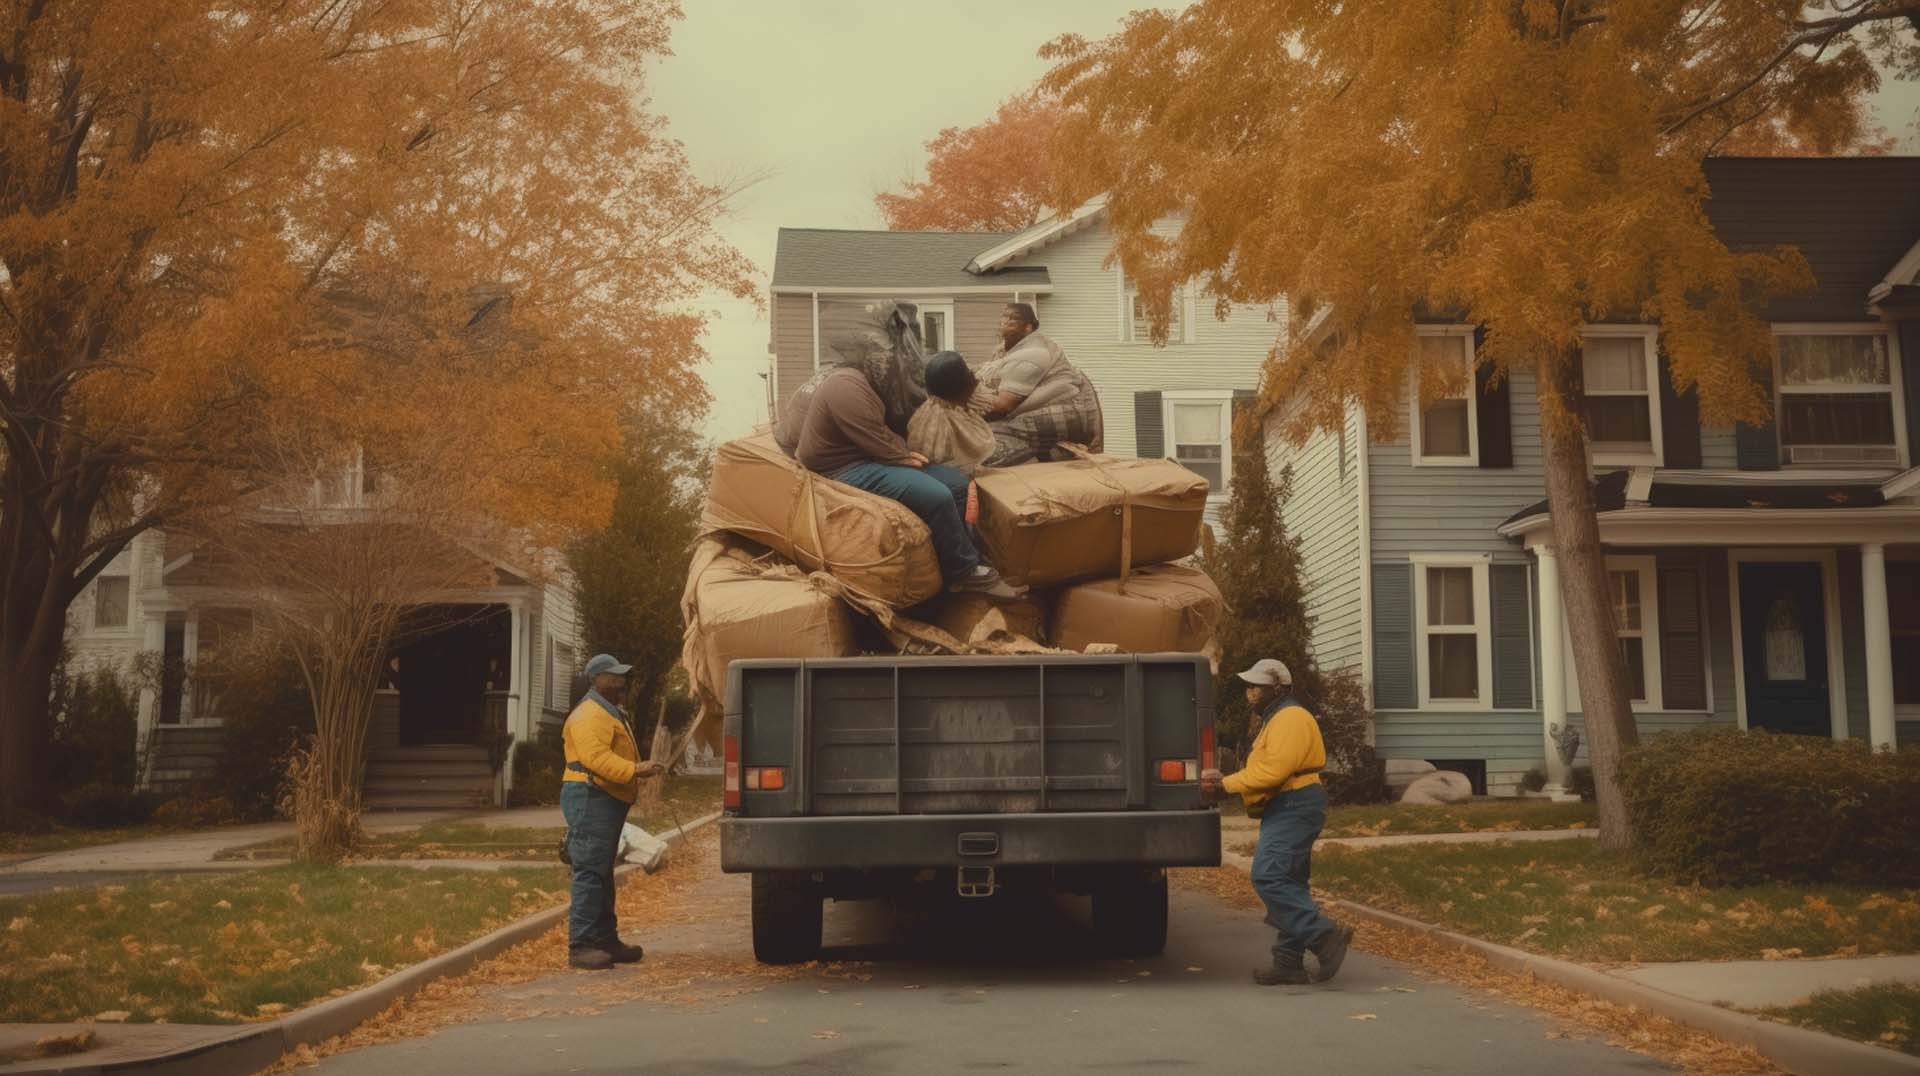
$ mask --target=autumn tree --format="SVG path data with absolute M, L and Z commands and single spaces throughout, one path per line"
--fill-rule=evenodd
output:
M 567 563 L 573 575 L 580 630 L 587 653 L 608 652 L 633 665 L 627 704 L 643 739 L 649 734 L 669 678 L 681 655 L 682 635 L 679 603 L 690 561 L 704 492 L 705 442 L 683 423 L 658 416 L 635 414 L 624 419 L 623 456 L 615 467 L 616 493 L 608 525 L 580 536 L 567 550 Z
M 72 599 L 133 537 L 241 499 L 275 480 L 261 469 L 260 432 L 293 415 L 320 424 L 338 444 L 367 445 L 393 463 L 457 430 L 473 429 L 471 505 L 535 543 L 555 544 L 606 517 L 621 405 L 697 412 L 705 398 L 694 368 L 702 319 L 682 304 L 709 287 L 752 296 L 747 264 L 710 229 L 727 190 L 698 181 L 661 120 L 635 108 L 648 60 L 663 52 L 675 9 L 668 0 L 577 0 L 485 5 L 463 0 L 77 1 L 10 5 L 0 16 L 0 557 L 0 819 L 45 801 L 49 682 Z M 512 337 L 478 349 L 441 331 L 473 315 L 478 293 L 513 307 Z
M 889 229 L 908 231 L 1017 231 L 1038 222 L 1046 214 L 1054 170 L 1052 140 L 1061 118 L 1060 106 L 1051 98 L 1033 92 L 1004 101 L 992 117 L 973 127 L 948 127 L 924 145 L 928 155 L 925 179 L 907 179 L 897 191 L 877 193 L 875 201 Z
M 1551 517 L 1606 842 L 1629 841 L 1615 773 L 1620 749 L 1637 736 L 1605 592 L 1605 570 L 1589 478 L 1578 373 L 1582 325 L 1609 320 L 1659 322 L 1676 390 L 1697 389 L 1706 422 L 1760 421 L 1770 405 L 1752 376 L 1771 356 L 1770 330 L 1751 304 L 1757 297 L 1810 283 L 1797 252 L 1730 253 L 1705 219 L 1702 158 L 1760 123 L 1820 150 L 1845 148 L 1866 134 L 1863 95 L 1877 85 L 1876 63 L 1920 74 L 1919 3 L 1879 0 L 1803 4 L 1669 0 L 1493 0 L 1329 5 L 1318 0 L 1203 0 L 1180 13 L 1136 12 L 1117 35 L 1097 42 L 1064 36 L 1044 51 L 1057 64 L 1043 84 L 1066 101 L 1056 205 L 1104 193 L 1118 258 L 1163 327 L 1172 286 L 1192 279 L 1224 303 L 1291 298 L 1301 326 L 1323 313 L 1322 333 L 1282 346 L 1270 363 L 1263 401 L 1296 400 L 1302 417 L 1294 433 L 1337 426 L 1349 404 L 1362 406 L 1377 437 L 1400 431 L 1411 385 L 1425 398 L 1464 388 L 1465 370 L 1415 367 L 1417 310 L 1485 327 L 1478 359 L 1496 379 L 1525 373 L 1538 395 Z M 1183 212 L 1187 223 L 1177 239 L 1155 234 L 1153 222 Z

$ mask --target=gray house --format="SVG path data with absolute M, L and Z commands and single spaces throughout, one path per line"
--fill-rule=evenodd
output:
M 1920 734 L 1920 202 L 1920 157 L 1844 159 L 1719 159 L 1708 162 L 1710 221 L 1734 250 L 1796 246 L 1813 266 L 1818 291 L 1774 301 L 1773 422 L 1763 427 L 1702 428 L 1694 395 L 1673 393 L 1655 324 L 1591 325 L 1581 357 L 1594 478 L 1615 620 L 1643 733 L 1717 723 L 1891 744 Z M 1304 543 L 1318 661 L 1357 672 L 1370 685 L 1381 755 L 1438 762 L 1473 775 L 1483 791 L 1513 793 L 1527 770 L 1547 764 L 1551 786 L 1566 781 L 1553 734 L 1579 725 L 1579 690 L 1568 646 L 1543 485 L 1539 418 L 1531 372 L 1520 370 L 1491 390 L 1482 370 L 1473 391 L 1420 408 L 1412 391 L 1402 437 L 1376 443 L 1357 409 L 1340 429 L 1292 446 L 1280 433 L 1290 413 L 1286 400 L 1267 419 L 1269 461 L 1296 474 L 1288 522 Z M 1476 327 L 1436 322 L 1420 326 L 1421 347 L 1474 367 Z

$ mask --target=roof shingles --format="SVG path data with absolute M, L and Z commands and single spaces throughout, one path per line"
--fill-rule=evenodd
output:
M 972 274 L 965 268 L 976 255 L 1017 233 L 906 232 L 783 228 L 779 230 L 772 281 L 773 289 L 871 288 L 877 291 L 898 289 L 1047 287 L 1051 281 L 1044 266 L 1011 267 L 987 274 Z

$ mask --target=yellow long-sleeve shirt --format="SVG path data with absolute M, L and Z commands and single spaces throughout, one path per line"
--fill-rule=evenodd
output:
M 1320 783 L 1319 770 L 1326 764 L 1325 749 L 1318 723 L 1306 708 L 1290 698 L 1284 701 L 1258 734 L 1241 770 L 1224 778 L 1223 786 L 1227 792 L 1241 794 L 1250 817 L 1259 817 L 1275 794 Z
M 563 774 L 563 781 L 586 781 L 630 805 L 637 797 L 637 746 L 623 721 L 590 695 L 581 700 L 563 725 L 563 742 L 567 767 Z M 575 768 L 576 763 L 586 771 Z

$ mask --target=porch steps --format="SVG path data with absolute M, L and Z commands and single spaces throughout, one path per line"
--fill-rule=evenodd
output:
M 225 728 L 218 725 L 160 725 L 152 727 L 147 754 L 146 789 L 163 797 L 182 793 L 195 783 L 211 779 L 217 775 L 224 751 Z
M 486 749 L 477 745 L 453 744 L 406 747 L 375 747 L 369 755 L 363 784 L 362 803 L 368 809 L 460 809 L 493 804 L 495 777 L 489 765 Z

